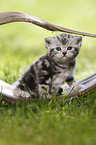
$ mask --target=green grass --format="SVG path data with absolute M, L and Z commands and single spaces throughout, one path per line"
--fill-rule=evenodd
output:
M 49 102 L 47 101 L 33 102 L 29 104 L 26 101 L 26 104 L 17 104 L 15 105 L 9 104 L 3 101 L 0 102 L 0 145 L 49 145 L 84 145 L 96 145 L 96 98 L 94 94 L 90 96 L 89 95 L 84 99 L 75 99 L 66 103 L 63 102 L 63 99 L 57 101 L 53 99 L 54 100 Z M 0 26 L 0 79 L 7 82 L 11 84 L 19 77 L 20 77 L 33 61 L 46 52 L 44 41 L 44 38 L 59 34 L 56 32 L 53 33 L 38 27 L 31 24 L 19 23 L 15 23 L 2 26 Z M 26 0 L 14 1 L 10 0 L 8 1 L 4 0 L 0 0 L 0 11 L 7 11 L 11 10 L 22 11 L 40 18 L 58 25 L 64 26 L 64 27 L 96 34 L 96 1 L 92 0 L 83 0 L 79 1 L 75 0 L 72 1 L 68 0 L 67 1 L 61 0 L 31 0 Z M 96 47 L 96 39 L 84 37 L 80 53 L 77 59 L 77 63 L 75 71 L 75 76 L 77 80 L 79 80 L 90 75 L 95 72 L 96 68 L 96 55 L 95 51 Z
M 28 103 L 20 105 L 10 105 L 9 107 L 7 103 L 7 105 L 2 102 L 0 110 L 0 144 L 6 145 L 7 144 L 12 145 L 10 144 L 19 145 L 27 145 L 25 144 L 32 145 L 36 144 L 38 145 L 42 145 L 42 144 L 46 145 L 50 144 L 51 145 L 59 145 L 57 144 L 64 145 L 62 144 L 71 145 L 75 145 L 80 144 L 85 145 L 95 145 L 96 141 L 96 100 L 88 102 L 86 102 L 86 103 L 82 101 L 82 105 L 76 98 L 73 102 L 71 101 L 68 103 L 62 103 L 54 101 L 52 102 L 46 102 L 40 101 L 42 102 L 28 104 Z

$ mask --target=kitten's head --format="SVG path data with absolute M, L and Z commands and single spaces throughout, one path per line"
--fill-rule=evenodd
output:
M 58 35 L 54 37 L 45 38 L 46 48 L 47 46 L 47 51 L 48 55 L 49 55 L 55 60 L 61 62 L 59 63 L 64 63 L 74 59 L 79 53 L 80 48 L 82 40 L 82 37 L 80 36 L 74 36 L 67 34 L 61 34 L 59 35 Z

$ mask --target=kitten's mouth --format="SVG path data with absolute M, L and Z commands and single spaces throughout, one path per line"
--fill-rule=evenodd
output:
M 63 63 L 67 61 L 65 60 L 69 59 L 65 56 L 64 55 L 61 59 L 61 63 L 62 61 Z
M 67 58 L 67 56 L 63 56 L 62 58 Z

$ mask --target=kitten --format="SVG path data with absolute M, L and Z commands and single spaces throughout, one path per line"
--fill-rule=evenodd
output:
M 62 84 L 65 82 L 67 82 L 70 87 L 74 84 L 75 81 L 73 71 L 76 62 L 76 58 L 79 53 L 80 48 L 82 40 L 82 37 L 78 36 L 74 36 L 67 34 L 61 34 L 54 37 L 45 38 L 45 41 L 47 49 L 47 54 L 43 55 L 36 60 L 36 61 L 32 63 L 27 71 L 14 83 L 16 89 L 15 90 L 17 89 L 17 92 L 19 92 L 18 90 L 26 91 L 27 92 L 32 96 L 40 96 L 45 97 L 47 94 L 47 97 L 52 97 L 52 94 L 55 93 L 55 94 L 57 93 L 60 86 Z

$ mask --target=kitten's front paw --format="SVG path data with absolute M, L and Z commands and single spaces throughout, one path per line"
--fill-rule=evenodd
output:
M 57 93 L 55 94 L 58 95 L 62 95 L 66 96 L 70 93 L 69 92 L 70 89 L 68 85 L 63 85 L 62 87 L 61 85 Z
M 20 97 L 26 98 L 30 97 L 30 94 L 28 92 L 24 91 L 20 90 L 22 89 L 17 88 L 16 87 L 13 91 L 14 96 L 18 97 L 22 96 Z

